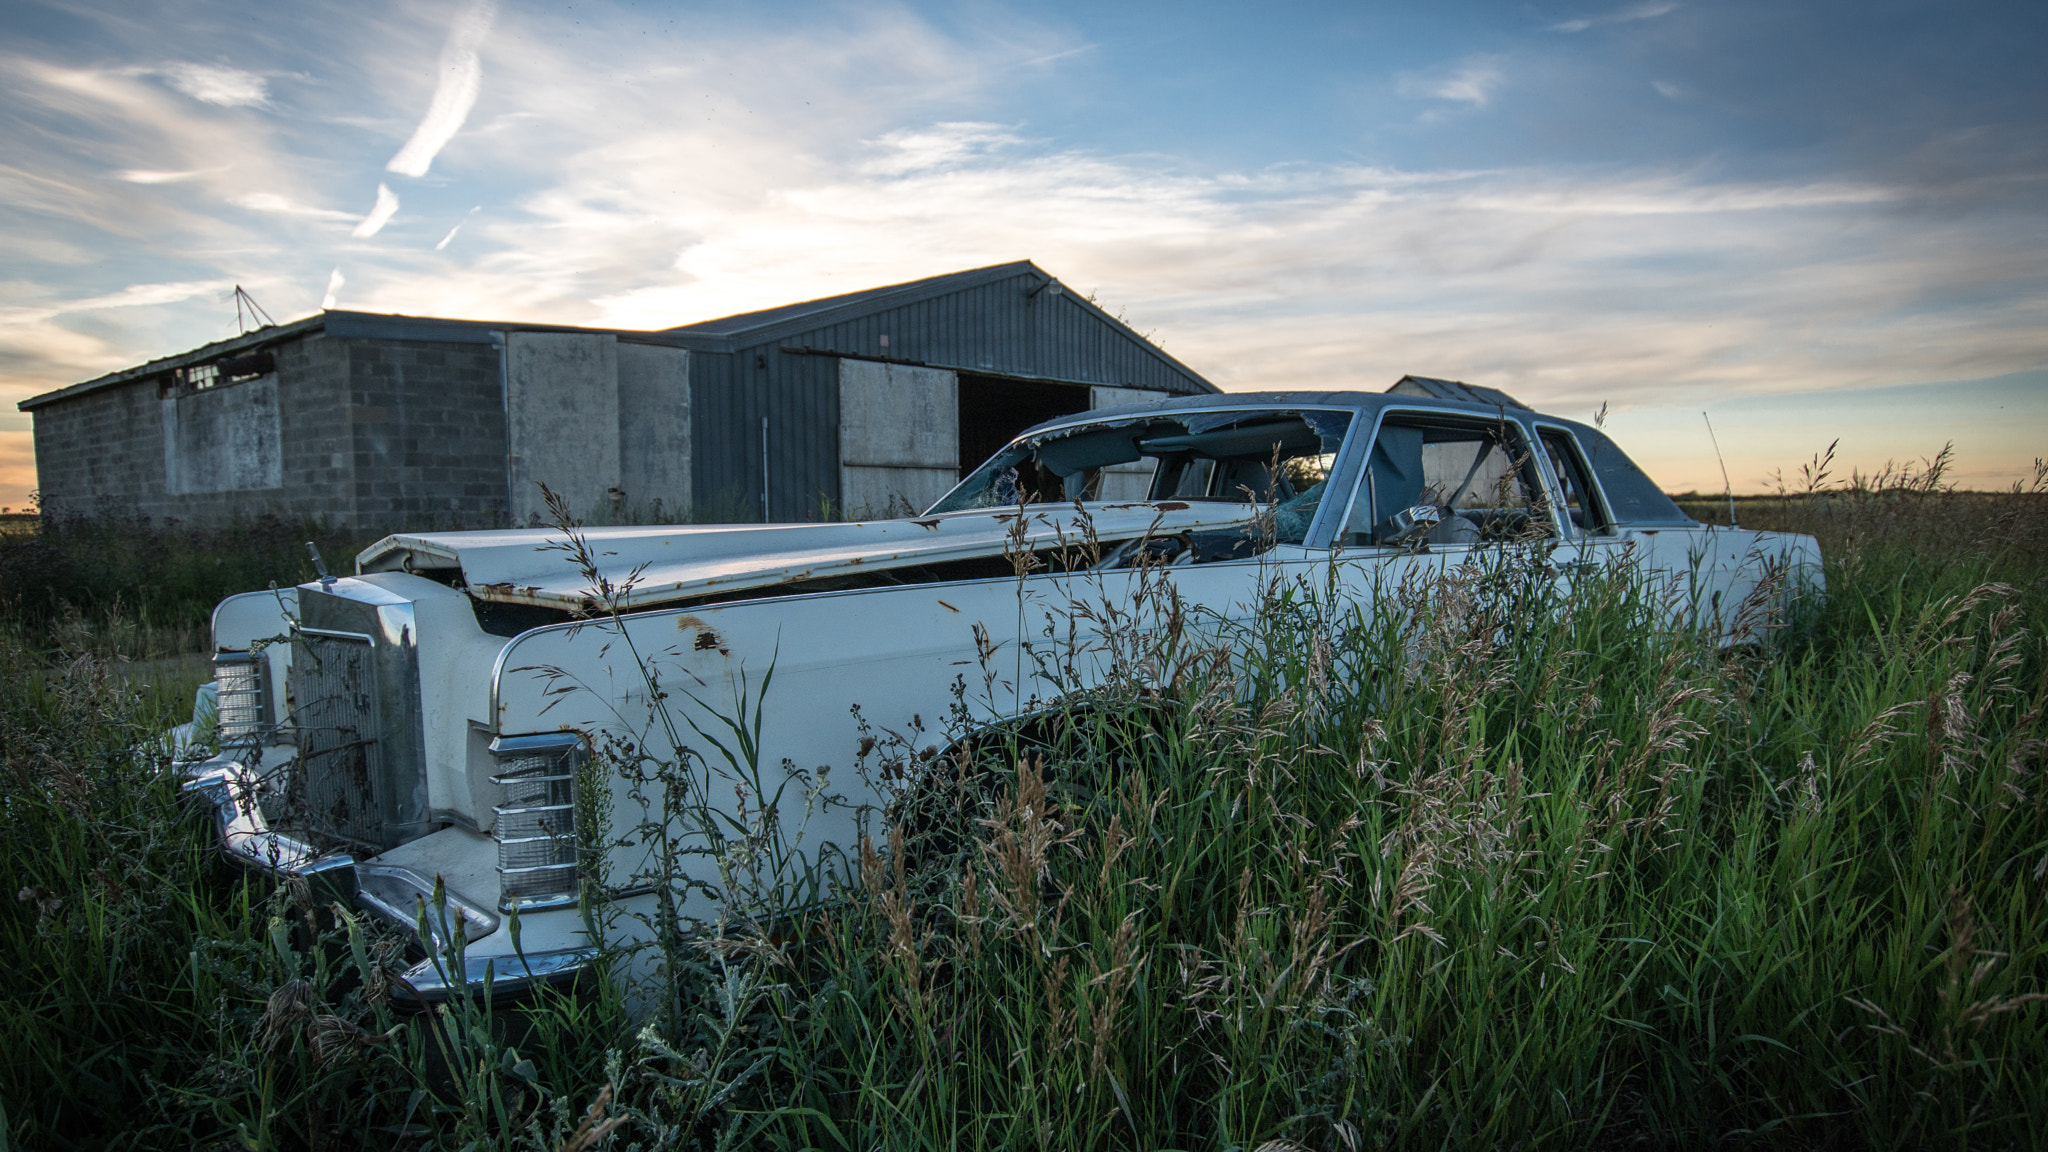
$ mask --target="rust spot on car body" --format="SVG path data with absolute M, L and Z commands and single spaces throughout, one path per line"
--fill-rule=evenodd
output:
M 683 615 L 676 618 L 676 626 L 679 631 L 687 631 L 694 628 L 699 631 L 691 646 L 694 651 L 717 650 L 721 655 L 730 656 L 730 651 L 715 631 L 700 618 L 694 615 Z
M 936 518 L 929 519 L 913 520 L 912 523 L 932 531 L 937 531 L 940 524 L 940 520 Z
M 940 598 L 937 603 L 948 610 L 957 613 L 961 612 L 958 608 Z
M 1187 510 L 1191 507 L 1188 503 L 1179 501 L 1169 501 L 1160 503 L 1156 505 L 1157 509 L 1162 512 Z

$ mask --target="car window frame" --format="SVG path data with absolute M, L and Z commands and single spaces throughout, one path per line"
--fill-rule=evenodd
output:
M 1589 456 L 1572 428 L 1564 424 L 1539 417 L 1529 422 L 1538 443 L 1546 432 L 1555 432 L 1564 436 L 1570 449 L 1575 455 L 1588 497 L 1597 503 L 1597 512 L 1603 526 L 1597 531 L 1589 530 L 1582 537 L 1573 529 L 1564 500 L 1566 489 L 1562 478 L 1552 475 L 1548 451 L 1541 453 L 1541 467 L 1551 486 L 1554 518 L 1558 523 L 1562 540 L 1618 538 L 1620 534 L 1618 522 L 1593 470 Z
M 1538 437 L 1533 420 L 1510 414 L 1504 409 L 1489 412 L 1420 405 L 1390 404 L 1379 407 L 1372 422 L 1371 436 L 1359 440 L 1358 451 L 1361 458 L 1369 453 L 1388 417 L 1412 415 L 1455 423 L 1512 424 L 1522 437 L 1532 457 L 1540 458 L 1545 454 L 1536 450 Z M 1364 479 L 1361 460 L 1360 474 L 1351 482 L 1350 494 L 1342 513 L 1330 527 L 1329 546 L 1336 547 L 1341 538 L 1343 526 L 1349 523 L 1352 508 L 1357 502 Z M 1550 507 L 1554 531 L 1561 533 L 1563 528 L 1558 527 L 1559 505 L 1545 459 L 1536 459 L 1536 472 L 1539 484 L 1545 485 L 1543 496 Z M 1368 544 L 1364 545 L 1344 545 L 1342 550 L 1380 553 L 1399 550 L 1387 545 Z M 1355 426 L 1352 432 L 1354 438 L 1359 435 Z M 1557 538 L 1569 539 L 1568 535 Z
M 1154 413 L 1136 412 L 1107 419 L 1072 419 L 1029 430 L 1033 438 L 1091 425 L 1108 425 L 1158 416 L 1169 418 L 1198 413 L 1255 412 L 1291 413 L 1326 412 L 1348 415 L 1347 431 L 1334 456 L 1333 465 L 1325 485 L 1325 493 L 1301 545 L 1288 545 L 1313 550 L 1329 550 L 1349 510 L 1348 502 L 1341 513 L 1333 513 L 1328 494 L 1331 490 L 1346 491 L 1356 486 L 1352 474 L 1363 451 L 1359 427 L 1368 422 L 1361 406 L 1346 404 L 1237 404 L 1209 406 L 1175 407 Z M 939 498 L 941 504 L 959 488 L 958 483 Z M 1241 561 L 1217 561 L 1213 563 L 1255 563 L 1258 556 Z M 1004 451 L 1025 436 L 1018 436 L 998 451 Z M 962 477 L 961 485 L 970 477 Z

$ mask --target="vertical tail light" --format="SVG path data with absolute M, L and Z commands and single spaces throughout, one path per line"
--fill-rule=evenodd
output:
M 272 725 L 267 658 L 258 653 L 222 651 L 213 658 L 216 685 L 218 732 L 223 743 L 243 743 L 259 741 L 269 735 Z
M 578 776 L 588 756 L 582 736 L 573 732 L 537 735 L 495 738 L 490 749 L 498 771 L 490 779 L 502 789 L 502 803 L 494 807 L 501 909 L 546 907 L 575 903 L 579 896 Z

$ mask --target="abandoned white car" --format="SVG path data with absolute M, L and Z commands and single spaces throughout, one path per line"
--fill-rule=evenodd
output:
M 1626 552 L 1650 579 L 1683 580 L 1693 624 L 1721 629 L 1770 563 L 1817 582 L 1819 553 L 1812 538 L 1711 527 L 1690 520 L 1599 429 L 1531 412 L 1498 393 L 1429 381 L 1433 392 L 1220 394 L 1099 410 L 1035 426 L 973 472 L 920 517 L 851 523 L 587 528 L 582 568 L 559 529 L 394 534 L 359 554 L 354 575 L 228 598 L 213 615 L 219 753 L 189 770 L 231 857 L 253 867 L 335 881 L 364 909 L 410 929 L 438 884 L 467 943 L 462 971 L 423 960 L 407 980 L 427 1000 L 491 978 L 501 989 L 570 978 L 594 955 L 582 904 L 627 909 L 650 902 L 648 856 L 663 836 L 611 837 L 594 868 L 590 820 L 647 827 L 648 789 L 604 768 L 606 749 L 678 739 L 707 759 L 700 800 L 738 825 L 776 797 L 809 854 L 847 848 L 858 835 L 854 812 L 880 801 L 855 765 L 877 730 L 1001 723 L 1076 685 L 1043 679 L 1026 653 L 1059 605 L 1122 595 L 1144 580 L 1168 580 L 1179 598 L 1226 619 L 1249 612 L 1270 581 L 1303 576 L 1352 598 L 1375 596 L 1406 575 L 1449 568 L 1534 540 L 1556 558 L 1560 578 Z M 715 886 L 722 862 L 714 850 L 668 862 L 668 875 Z M 685 903 L 711 899 L 697 883 L 670 887 Z

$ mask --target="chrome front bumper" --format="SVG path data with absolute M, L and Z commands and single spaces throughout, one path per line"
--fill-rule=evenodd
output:
M 574 982 L 597 958 L 590 946 L 468 956 L 469 947 L 498 933 L 502 919 L 497 913 L 445 888 L 436 893 L 436 879 L 398 865 L 359 860 L 346 852 L 322 851 L 288 832 L 270 829 L 257 801 L 262 786 L 256 773 L 232 755 L 223 754 L 188 767 L 183 790 L 202 802 L 224 855 L 239 866 L 276 877 L 303 877 L 417 938 L 428 957 L 403 973 L 400 992 L 434 1003 L 465 992 L 481 992 L 488 986 L 495 995 L 516 994 L 541 984 L 559 986 Z M 459 973 L 448 957 L 463 952 Z M 459 931 L 464 947 L 456 950 L 452 937 Z

